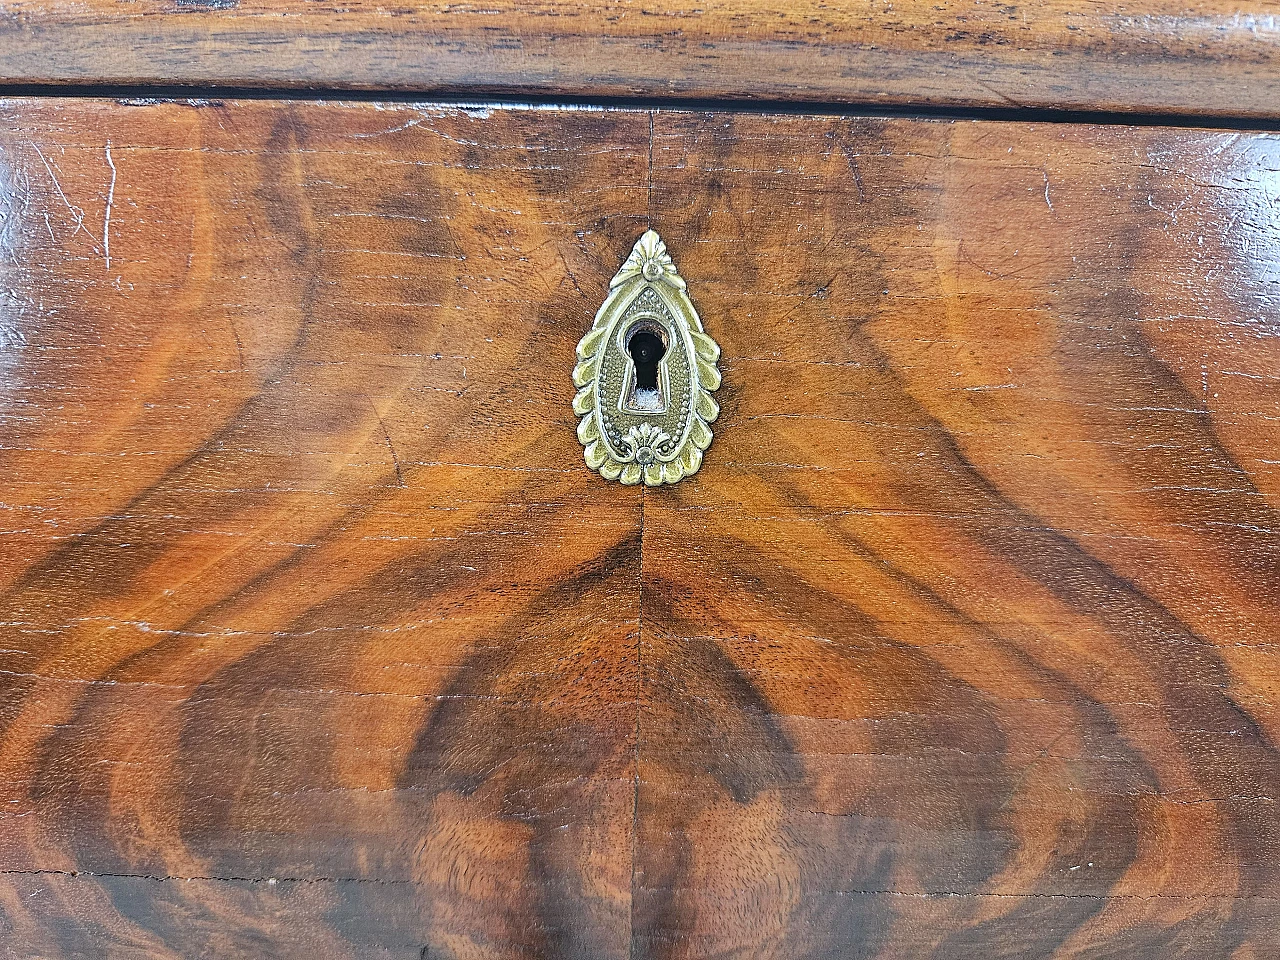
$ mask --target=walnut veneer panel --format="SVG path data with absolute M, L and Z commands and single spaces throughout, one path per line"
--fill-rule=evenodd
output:
M 600 111 L 458 111 L 427 106 L 9 101 L 0 103 L 0 950 L 4 958 L 993 958 L 1277 958 L 1280 939 L 1277 658 L 1280 461 L 1280 138 L 1177 130 Z M 630 245 L 649 224 L 662 233 L 724 358 L 723 414 L 701 473 L 679 486 L 646 491 L 603 481 L 583 466 L 570 404 L 574 348 Z
M 883 0 L 831 3 L 820 0 L 710 0 L 693 5 L 627 0 L 491 0 L 480 5 L 414 0 L 400 4 L 282 0 L 11 0 L 0 13 L 0 83 L 200 84 L 405 90 L 479 96 L 509 93 L 573 98 L 618 96 L 764 99 L 1003 108 L 1022 106 L 1280 118 L 1280 21 L 1271 0 L 1063 0 L 1018 4 L 962 0 Z

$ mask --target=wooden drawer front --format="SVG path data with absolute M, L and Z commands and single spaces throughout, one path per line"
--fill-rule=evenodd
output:
M 384 103 L 0 101 L 0 724 L 0 956 L 11 957 L 709 958 L 1274 957 L 1280 933 L 1276 627 L 1280 472 L 1280 143 L 1274 135 L 1168 129 L 599 110 L 473 110 Z M 701 473 L 676 487 L 645 490 L 605 482 L 584 467 L 571 407 L 574 348 L 632 243 L 650 225 L 663 235 L 723 356 L 722 415 Z

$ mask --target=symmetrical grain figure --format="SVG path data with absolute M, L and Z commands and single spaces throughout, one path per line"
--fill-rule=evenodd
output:
M 1276 672 L 1280 370 L 1280 139 L 1173 130 L 601 111 L 464 111 L 422 105 L 0 103 L 0 956 L 576 958 L 1275 957 L 1280 937 Z M 635 238 L 651 225 L 668 242 L 724 355 L 714 455 L 690 481 L 649 491 L 606 482 L 583 466 L 572 411 L 574 347 Z

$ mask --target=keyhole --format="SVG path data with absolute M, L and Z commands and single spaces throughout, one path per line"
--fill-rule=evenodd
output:
M 658 365 L 665 353 L 666 348 L 659 336 L 650 330 L 642 329 L 634 334 L 627 343 L 627 348 L 635 367 L 635 385 L 637 390 L 657 391 L 658 387 Z

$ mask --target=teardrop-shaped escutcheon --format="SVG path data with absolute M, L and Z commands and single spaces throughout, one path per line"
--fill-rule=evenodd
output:
M 654 486 L 678 481 L 698 471 L 712 438 L 711 424 L 719 414 L 719 406 L 710 394 L 720 386 L 719 345 L 707 334 L 662 239 L 650 229 L 635 244 L 628 259 L 610 283 L 610 291 L 596 315 L 594 324 L 578 345 L 573 378 L 577 390 L 572 407 L 580 419 L 578 432 L 587 465 L 605 478 Z

